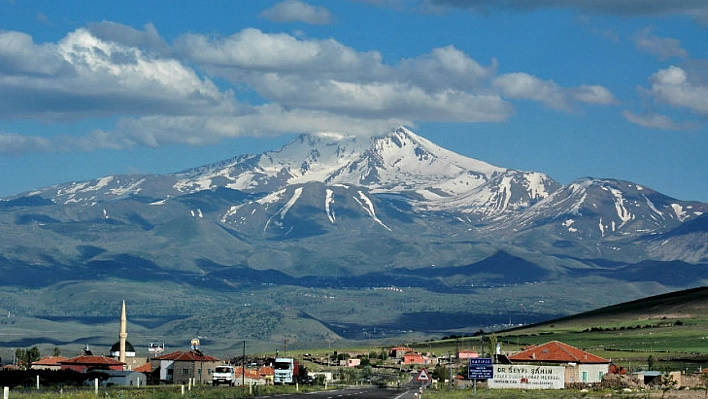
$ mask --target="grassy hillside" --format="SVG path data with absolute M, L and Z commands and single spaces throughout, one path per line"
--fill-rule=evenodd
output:
M 682 362 L 682 368 L 694 368 L 708 366 L 708 286 L 659 295 L 606 307 L 572 316 L 496 333 L 505 351 L 513 351 L 530 344 L 540 344 L 553 340 L 557 340 L 586 350 L 630 367 L 644 367 L 650 354 L 657 361 L 675 365 Z

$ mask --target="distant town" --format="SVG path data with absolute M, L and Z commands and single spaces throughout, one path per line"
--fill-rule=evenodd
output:
M 21 386 L 27 383 L 27 372 L 42 372 L 45 380 L 56 382 L 62 378 L 46 378 L 48 372 L 64 373 L 63 384 L 115 386 L 139 386 L 173 384 L 182 385 L 223 385 L 236 386 L 356 384 L 364 383 L 398 387 L 402 384 L 445 384 L 456 387 L 483 386 L 489 389 L 557 389 L 599 386 L 636 390 L 669 386 L 673 388 L 705 388 L 708 383 L 708 366 L 693 373 L 666 370 L 660 371 L 652 370 L 630 371 L 600 356 L 558 341 L 529 346 L 513 353 L 505 352 L 493 332 L 481 351 L 459 348 L 442 356 L 407 345 L 357 351 L 329 351 L 323 354 L 300 354 L 293 356 L 276 351 L 272 356 L 246 354 L 245 341 L 242 356 L 223 359 L 211 355 L 202 347 L 197 337 L 183 348 L 171 351 L 162 343 L 148 343 L 142 356 L 128 340 L 128 323 L 126 303 L 121 303 L 119 339 L 106 354 L 97 354 L 87 345 L 79 355 L 69 357 L 61 355 L 57 348 L 51 356 L 41 356 L 37 348 L 17 349 L 12 360 L 3 359 L 1 379 L 6 386 Z M 13 383 L 12 372 L 18 372 L 18 380 Z

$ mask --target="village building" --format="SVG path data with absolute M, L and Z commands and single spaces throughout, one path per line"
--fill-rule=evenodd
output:
M 70 370 L 83 373 L 91 371 L 118 370 L 124 370 L 125 363 L 121 362 L 110 357 L 94 355 L 82 355 L 64 360 L 58 362 L 60 365 L 60 370 Z
M 222 364 L 221 360 L 203 353 L 199 349 L 194 349 L 190 351 L 178 351 L 159 356 L 150 360 L 152 364 L 151 369 L 160 383 L 189 384 L 190 380 L 197 384 L 202 384 L 211 383 L 213 371 L 216 367 Z
M 458 354 L 458 359 L 464 359 L 477 358 L 479 357 L 479 353 L 475 351 L 471 350 L 460 350 Z
M 403 355 L 403 357 L 401 361 L 401 364 L 428 364 L 428 358 L 423 356 L 423 355 L 415 353 L 410 353 L 412 354 L 407 354 Z
M 340 360 L 339 363 L 340 366 L 349 367 L 356 367 L 360 365 L 361 363 L 361 359 L 357 358 L 350 358 L 348 359 Z
M 389 350 L 389 357 L 392 358 L 398 359 L 402 359 L 405 354 L 414 352 L 412 351 L 414 350 L 408 347 L 394 347 Z
M 148 362 L 148 358 L 144 357 L 137 357 L 135 348 L 127 339 L 127 319 L 126 304 L 123 300 L 121 306 L 120 324 L 118 338 L 120 339 L 112 345 L 109 352 L 110 357 L 120 362 L 124 363 L 124 370 L 133 370 L 140 366 L 144 365 Z M 88 347 L 84 350 L 87 351 Z
M 236 378 L 235 385 L 273 385 L 274 369 L 270 367 L 262 367 L 258 369 L 252 369 L 246 368 L 245 370 L 241 367 L 235 367 L 235 374 Z
M 101 382 L 101 386 L 132 386 L 141 387 L 147 385 L 147 375 L 137 371 L 125 370 L 107 370 L 102 372 L 108 375 L 108 379 Z
M 48 356 L 50 357 L 41 358 L 40 360 L 33 362 L 30 368 L 33 370 L 51 370 L 53 371 L 60 370 L 61 366 L 60 362 L 69 359 L 61 356 Z
M 558 341 L 552 341 L 544 344 L 528 348 L 523 351 L 507 357 L 515 364 L 525 364 L 555 366 L 561 366 L 565 367 L 565 384 L 580 383 L 594 383 L 601 382 L 604 375 L 608 373 L 611 361 Z

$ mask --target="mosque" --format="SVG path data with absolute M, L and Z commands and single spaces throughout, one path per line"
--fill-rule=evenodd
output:
M 127 339 L 128 334 L 127 331 L 127 324 L 126 305 L 125 301 L 122 301 L 120 324 L 119 341 L 114 344 L 110 349 L 109 357 L 113 358 L 125 364 L 125 370 L 131 370 L 148 362 L 148 359 L 144 358 L 137 358 L 135 348 Z

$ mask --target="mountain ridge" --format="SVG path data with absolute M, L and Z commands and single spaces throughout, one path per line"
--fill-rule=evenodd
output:
M 0 200 L 0 285 L 11 291 L 22 287 L 58 297 L 20 308 L 11 302 L 0 300 L 0 308 L 13 312 L 29 309 L 44 317 L 49 304 L 66 299 L 67 287 L 131 284 L 180 288 L 186 300 L 218 307 L 217 295 L 250 304 L 256 298 L 264 303 L 258 309 L 271 316 L 276 305 L 309 315 L 308 323 L 320 322 L 324 326 L 349 326 L 332 332 L 341 337 L 356 337 L 354 330 L 377 324 L 395 327 L 395 320 L 413 321 L 415 314 L 456 313 L 455 330 L 466 317 L 469 329 L 485 328 L 478 320 L 504 325 L 505 313 L 527 315 L 528 321 L 575 312 L 613 300 L 627 299 L 708 284 L 708 251 L 705 222 L 708 204 L 674 199 L 631 181 L 583 177 L 564 186 L 543 173 L 502 168 L 446 150 L 402 127 L 386 135 L 369 138 L 303 134 L 279 149 L 256 155 L 246 155 L 166 175 L 118 175 L 42 188 Z M 189 313 L 214 312 L 219 332 L 229 321 L 230 313 L 213 308 L 196 309 L 180 306 L 180 319 Z M 160 309 L 154 314 L 169 320 L 171 294 L 156 299 L 148 294 L 143 299 Z M 420 328 L 428 333 L 450 330 L 442 320 Z M 327 302 L 357 296 L 345 311 Z M 373 306 L 383 311 L 375 318 L 365 310 Z M 581 297 L 569 296 L 570 287 L 583 290 Z M 474 311 L 459 306 L 473 300 Z M 274 332 L 263 340 L 283 336 Z M 374 300 L 385 293 L 386 302 Z M 543 304 L 556 302 L 551 310 Z

